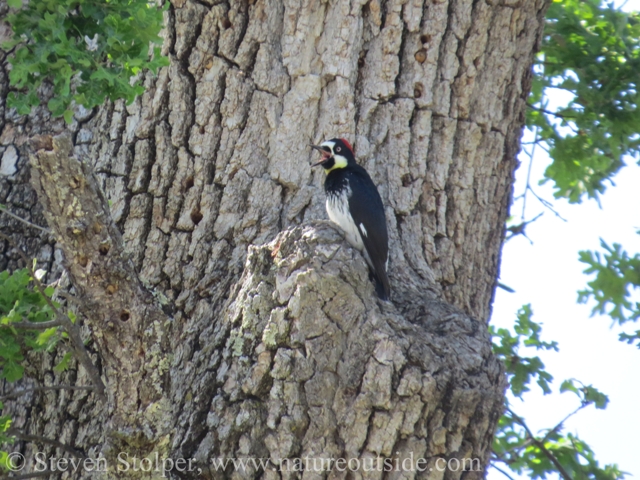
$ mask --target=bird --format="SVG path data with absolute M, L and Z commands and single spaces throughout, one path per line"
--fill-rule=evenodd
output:
M 334 138 L 319 145 L 308 145 L 322 154 L 322 158 L 311 167 L 322 166 L 326 174 L 324 185 L 326 197 L 326 209 L 329 217 L 344 233 L 348 242 L 363 254 L 375 283 L 375 290 L 380 299 L 388 301 L 390 296 L 390 285 L 387 273 L 388 259 L 388 232 L 384 206 L 377 188 L 367 171 L 356 162 L 353 148 L 345 138 Z

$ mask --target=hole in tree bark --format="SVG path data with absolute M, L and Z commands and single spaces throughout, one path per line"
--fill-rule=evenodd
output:
M 407 187 L 408 186 L 412 183 L 412 179 L 410 174 L 408 173 L 402 176 L 402 181 L 403 187 Z
M 416 61 L 420 63 L 424 63 L 426 60 L 426 50 L 422 49 L 418 51 L 417 51 L 414 56 Z
M 223 28 L 226 29 L 230 28 L 232 25 L 228 18 L 224 18 L 221 23 Z
M 421 96 L 423 92 L 423 85 L 420 83 L 416 83 L 414 86 L 414 97 L 417 98 L 421 97 Z
M 106 244 L 101 244 L 99 248 L 99 253 L 103 256 L 107 255 L 110 249 L 110 245 L 105 243 Z
M 421 35 L 420 40 L 423 44 L 428 43 L 431 39 L 431 35 L 426 34 L 422 34 L 424 35 Z
M 188 176 L 184 183 L 185 192 L 187 190 L 188 190 L 194 186 L 194 180 L 193 176 Z
M 69 183 L 71 187 L 71 188 L 76 189 L 80 187 L 81 183 L 81 179 L 78 177 L 72 177 Z
M 130 318 L 130 313 L 129 311 L 125 309 L 120 314 L 120 320 L 123 322 L 125 322 L 129 320 Z
M 200 211 L 196 210 L 195 210 L 191 212 L 191 218 L 192 222 L 196 225 L 202 220 L 203 216 L 203 215 Z

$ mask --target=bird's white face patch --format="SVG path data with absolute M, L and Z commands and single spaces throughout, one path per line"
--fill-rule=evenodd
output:
M 347 241 L 358 250 L 363 251 L 364 247 L 360 232 L 353 219 L 349 211 L 349 199 L 352 193 L 350 188 L 347 186 L 338 194 L 331 194 L 327 197 L 326 204 L 326 208 L 330 219 L 342 229 L 345 234 Z
M 326 141 L 320 145 L 324 147 L 329 147 L 332 153 L 334 160 L 334 164 L 331 168 L 326 170 L 326 174 L 333 170 L 339 168 L 345 168 L 348 163 L 347 158 L 340 154 L 345 152 L 340 151 L 342 147 L 336 146 L 335 142 L 331 141 Z

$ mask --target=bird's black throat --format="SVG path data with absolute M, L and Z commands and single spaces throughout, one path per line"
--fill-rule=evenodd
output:
M 333 157 L 329 157 L 326 161 L 322 163 L 322 167 L 326 170 L 329 170 L 334 167 L 335 163 L 335 158 Z

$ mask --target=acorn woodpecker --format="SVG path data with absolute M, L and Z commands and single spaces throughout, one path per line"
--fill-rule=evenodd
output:
M 323 154 L 321 160 L 311 166 L 322 165 L 327 175 L 324 184 L 326 196 L 326 209 L 330 219 L 343 230 L 349 243 L 362 252 L 370 268 L 371 275 L 375 281 L 377 295 L 383 300 L 389 300 L 390 288 L 387 274 L 388 252 L 388 233 L 384 207 L 379 193 L 371 178 L 364 168 L 357 164 L 352 147 L 347 140 L 334 138 L 323 143 L 319 146 L 309 145 Z

